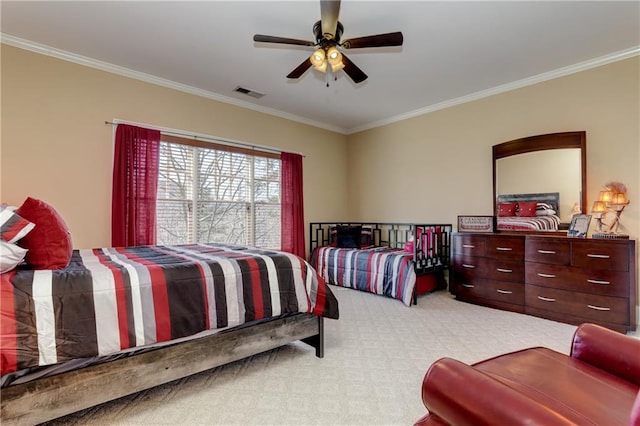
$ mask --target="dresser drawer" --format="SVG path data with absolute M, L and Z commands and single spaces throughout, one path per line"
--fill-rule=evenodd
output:
M 503 237 L 495 237 L 487 238 L 486 242 L 485 253 L 486 257 L 497 259 L 524 260 L 525 240 L 523 237 L 509 237 L 505 236 Z
M 572 255 L 571 264 L 574 266 L 593 269 L 608 269 L 622 271 L 627 271 L 629 267 L 629 251 L 626 245 L 616 244 L 598 243 L 591 241 L 572 241 Z
M 480 256 L 485 256 L 485 248 L 486 240 L 485 236 L 456 234 L 453 237 L 453 252 L 457 255 Z
M 524 273 L 524 262 L 511 260 L 493 259 L 485 258 L 482 263 L 482 269 L 485 276 L 490 279 L 500 281 L 506 281 L 523 283 L 525 278 Z
M 524 304 L 524 285 L 520 283 L 506 282 L 497 281 L 478 278 L 473 281 L 467 282 L 456 282 L 456 296 L 465 299 L 482 299 L 489 300 L 500 303 L 523 306 Z
M 569 265 L 571 258 L 570 241 L 567 239 L 552 239 L 541 237 L 528 237 L 526 242 L 525 259 L 527 261 L 553 264 L 564 265 Z
M 525 287 L 525 303 L 527 307 L 555 312 L 572 316 L 584 318 L 588 320 L 622 324 L 626 324 L 629 318 L 628 305 L 628 300 L 623 298 L 611 297 L 536 286 L 527 284 Z
M 455 256 L 453 259 L 452 264 L 455 277 L 463 279 L 470 279 L 473 277 L 485 277 L 487 273 L 487 264 L 486 259 L 480 257 L 468 256 Z
M 525 283 L 541 286 L 602 295 L 620 297 L 628 297 L 629 291 L 629 272 L 605 270 L 592 270 L 558 265 L 539 263 L 525 262 Z

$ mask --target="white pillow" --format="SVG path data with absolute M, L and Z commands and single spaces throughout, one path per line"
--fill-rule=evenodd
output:
M 543 210 L 537 210 L 536 213 L 537 216 L 556 215 L 556 211 L 552 209 L 547 209 Z
M 15 244 L 9 243 L 3 240 L 0 240 L 0 273 L 4 273 L 10 271 L 16 267 L 24 258 L 28 250 L 21 247 Z

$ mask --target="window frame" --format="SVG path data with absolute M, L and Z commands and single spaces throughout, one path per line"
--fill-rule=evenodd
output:
M 280 153 L 266 151 L 258 149 L 252 149 L 238 146 L 212 142 L 182 137 L 169 134 L 161 133 L 161 142 L 183 145 L 192 147 L 237 153 L 253 157 L 259 157 L 281 161 L 281 157 Z M 248 218 L 249 222 L 248 226 L 246 239 L 249 245 L 255 245 L 256 231 L 256 212 L 255 189 L 255 160 L 250 162 L 250 174 L 251 178 L 249 199 L 243 203 L 248 205 Z M 192 183 L 192 195 L 191 204 L 192 217 L 189 218 L 190 222 L 189 227 L 193 227 L 190 237 L 193 241 L 187 241 L 183 244 L 190 244 L 197 243 L 198 238 L 197 219 L 197 205 L 200 201 L 197 196 L 198 177 L 200 172 L 198 162 L 194 160 L 193 164 Z M 282 183 L 280 174 L 279 185 L 279 203 L 278 203 L 280 214 L 282 214 Z M 282 236 L 278 228 L 278 247 L 267 247 L 278 249 L 281 243 Z

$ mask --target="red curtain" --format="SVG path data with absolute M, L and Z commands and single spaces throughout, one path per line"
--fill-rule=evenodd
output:
M 282 169 L 282 175 L 281 184 L 282 188 L 281 211 L 281 247 L 282 251 L 290 252 L 303 258 L 305 257 L 304 216 L 303 205 L 303 183 L 302 156 L 298 154 L 286 153 L 281 153 Z
M 112 202 L 112 247 L 147 245 L 152 245 L 156 243 L 156 206 L 158 175 L 159 171 L 160 131 L 119 124 L 116 131 L 113 179 Z

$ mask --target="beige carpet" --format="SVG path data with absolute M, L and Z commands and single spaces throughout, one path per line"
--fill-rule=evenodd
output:
M 456 301 L 447 292 L 442 291 L 420 297 L 417 306 L 407 307 L 398 301 L 353 290 L 331 286 L 340 302 L 341 320 L 325 320 L 326 342 L 325 358 L 315 358 L 313 349 L 299 342 L 206 372 L 108 403 L 59 419 L 50 424 L 141 425 L 393 425 L 410 425 L 425 413 L 420 392 L 422 377 L 431 363 L 441 357 L 448 356 L 470 363 L 505 352 L 533 346 L 545 346 L 567 354 L 575 327 L 534 317 L 481 307 Z

